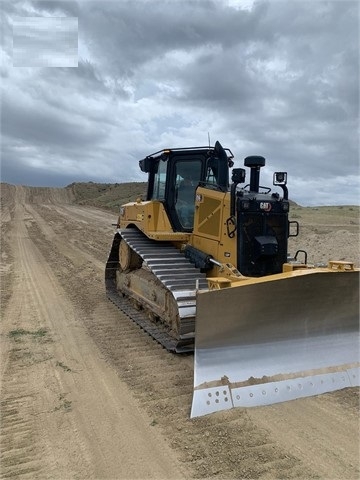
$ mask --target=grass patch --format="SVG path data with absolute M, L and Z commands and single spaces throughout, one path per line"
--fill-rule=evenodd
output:
M 72 370 L 71 368 L 61 362 L 58 362 L 57 360 L 56 365 L 57 366 L 61 367 L 64 371 L 69 372 L 73 371 Z
M 47 330 L 42 328 L 35 331 L 32 331 L 23 329 L 19 329 L 13 330 L 9 332 L 8 336 L 16 340 L 24 336 L 30 336 L 34 338 L 39 338 L 43 337 L 47 334 Z
M 65 410 L 63 411 L 67 412 L 71 411 L 72 406 L 72 402 L 71 401 L 66 399 L 66 395 L 68 394 L 64 393 L 66 394 L 59 394 L 58 401 L 59 399 L 60 405 L 56 407 L 55 407 L 54 411 Z

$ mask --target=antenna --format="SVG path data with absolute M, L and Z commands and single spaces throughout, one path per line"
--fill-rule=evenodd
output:
M 210 142 L 210 134 L 208 131 L 208 137 L 209 149 L 211 145 Z

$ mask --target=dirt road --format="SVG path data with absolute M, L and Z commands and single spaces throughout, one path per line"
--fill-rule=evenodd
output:
M 105 297 L 103 281 L 104 266 L 113 234 L 114 215 L 95 209 L 74 205 L 61 189 L 37 190 L 3 185 L 1 217 L 2 253 L 1 278 L 2 310 L 1 331 L 1 478 L 101 479 L 186 478 L 339 478 L 346 479 L 359 478 L 359 390 L 352 389 L 264 408 L 240 409 L 191 420 L 189 416 L 193 379 L 192 356 L 174 356 L 165 351 L 118 310 Z

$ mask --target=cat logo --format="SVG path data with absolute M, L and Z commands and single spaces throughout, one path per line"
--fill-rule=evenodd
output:
M 272 206 L 270 202 L 260 202 L 260 209 L 265 211 L 267 212 L 271 211 Z

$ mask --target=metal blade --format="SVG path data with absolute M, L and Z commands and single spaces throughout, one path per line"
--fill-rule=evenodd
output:
M 201 416 L 216 411 L 241 406 L 245 407 L 271 404 L 332 391 L 351 386 L 359 386 L 359 271 L 333 272 L 315 269 L 303 275 L 277 275 L 263 279 L 251 284 L 245 282 L 236 287 L 197 293 L 197 302 L 194 378 L 194 390 L 191 417 Z

